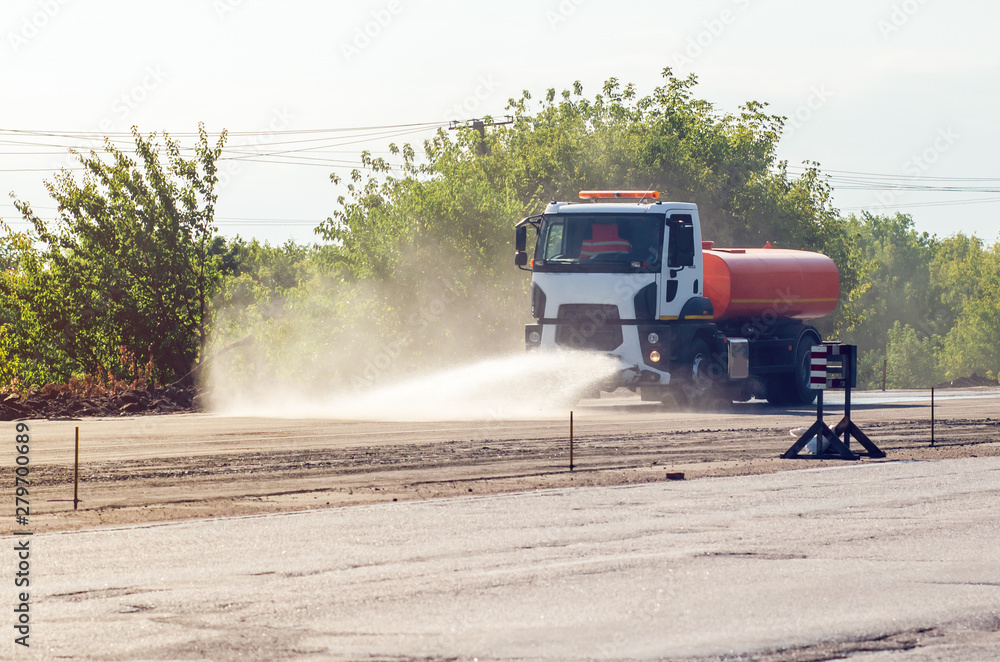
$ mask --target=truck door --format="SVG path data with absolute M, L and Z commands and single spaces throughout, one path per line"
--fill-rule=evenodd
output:
M 662 297 L 660 303 L 660 320 L 674 320 L 679 319 L 684 304 L 693 297 L 701 297 L 702 288 L 701 275 L 702 271 L 701 258 L 701 251 L 695 248 L 701 246 L 696 212 L 671 212 L 666 215 L 666 230 L 664 234 L 664 259 L 662 263 Z

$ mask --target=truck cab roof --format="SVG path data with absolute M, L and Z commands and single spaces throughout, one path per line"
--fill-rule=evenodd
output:
M 546 206 L 545 214 L 570 214 L 574 213 L 591 214 L 597 213 L 620 214 L 664 213 L 668 209 L 675 211 L 686 210 L 697 210 L 697 205 L 693 203 L 653 201 L 636 203 L 632 202 L 563 202 L 553 201 Z

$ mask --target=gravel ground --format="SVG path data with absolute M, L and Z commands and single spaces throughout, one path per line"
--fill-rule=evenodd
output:
M 28 421 L 31 431 L 31 524 L 36 532 L 70 530 L 136 523 L 277 512 L 381 502 L 512 492 L 572 486 L 651 483 L 680 478 L 746 475 L 815 467 L 817 461 L 780 459 L 795 439 L 789 431 L 808 426 L 815 418 L 814 409 L 774 409 L 757 402 L 713 412 L 676 412 L 629 397 L 588 403 L 576 409 L 574 423 L 574 471 L 569 471 L 569 429 L 568 420 L 439 422 L 433 423 L 237 418 L 199 414 Z M 883 461 L 863 458 L 859 462 L 913 461 L 1000 455 L 1000 388 L 952 390 L 937 408 L 934 446 L 930 444 L 930 411 L 924 402 L 906 402 L 907 394 L 887 394 L 883 403 L 857 404 L 853 419 L 888 456 Z M 81 434 L 79 508 L 73 511 L 73 440 L 76 426 Z M 0 478 L 6 486 L 13 483 L 13 444 L 4 444 L 0 454 Z M 839 418 L 840 411 L 832 405 L 826 412 L 831 424 Z M 822 460 L 822 465 L 839 465 L 840 460 Z M 6 522 L 0 533 L 11 532 Z

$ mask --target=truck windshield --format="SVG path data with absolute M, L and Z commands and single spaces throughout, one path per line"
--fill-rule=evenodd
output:
M 653 214 L 574 214 L 550 214 L 544 216 L 535 253 L 534 271 L 633 272 L 653 272 L 659 270 L 665 216 Z

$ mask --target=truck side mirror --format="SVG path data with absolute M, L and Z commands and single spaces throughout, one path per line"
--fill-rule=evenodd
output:
M 515 254 L 515 266 L 522 267 L 526 265 L 528 260 L 527 257 L 527 253 L 524 251 L 517 251 Z
M 515 228 L 515 250 L 518 252 L 526 252 L 527 234 L 527 228 L 524 224 Z

